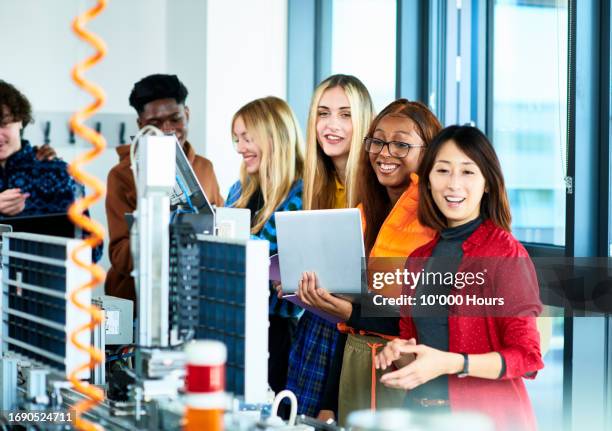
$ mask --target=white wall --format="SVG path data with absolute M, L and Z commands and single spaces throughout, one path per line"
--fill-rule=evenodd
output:
M 0 32 L 4 53 L 0 70 L 0 77 L 23 89 L 37 111 L 70 112 L 90 99 L 73 84 L 69 76 L 72 66 L 92 53 L 92 49 L 73 34 L 70 27 L 73 18 L 94 2 L 84 0 L 21 0 L 0 2 Z M 132 113 L 127 98 L 134 82 L 152 71 L 164 71 L 166 66 L 166 0 L 125 0 L 108 2 L 106 10 L 89 24 L 89 28 L 100 35 L 107 42 L 108 56 L 85 75 L 105 88 L 107 101 L 101 112 Z
M 104 12 L 90 24 L 91 29 L 103 37 L 109 50 L 104 61 L 91 70 L 90 77 L 105 88 L 107 95 L 107 103 L 101 112 L 126 113 L 133 114 L 133 109 L 129 106 L 128 97 L 134 83 L 150 73 L 164 73 L 166 69 L 166 31 L 166 0 L 109 0 Z M 81 6 L 96 3 L 89 0 L 80 0 Z
M 207 2 L 200 0 L 167 0 L 172 2 L 167 9 L 167 55 L 167 72 L 177 75 L 188 89 L 189 95 L 186 104 L 190 110 L 189 140 L 199 154 L 204 154 L 206 146 L 206 72 L 207 59 L 206 44 L 207 10 Z
M 68 111 L 73 108 L 74 101 L 77 96 L 77 91 L 69 80 L 67 65 L 72 63 L 78 56 L 78 41 L 70 36 L 69 21 L 78 9 L 78 0 L 66 0 L 60 5 L 56 2 L 50 2 L 42 0 L 25 0 L 21 1 L 0 1 L 0 32 L 4 52 L 2 58 L 1 77 L 23 89 L 36 109 L 44 111 Z
M 253 99 L 270 95 L 286 98 L 287 42 L 287 0 L 210 0 L 208 4 L 207 37 L 207 81 L 206 110 L 207 114 L 206 147 L 206 155 L 213 161 L 224 197 L 233 182 L 237 180 L 239 173 L 239 158 L 233 149 L 230 132 L 232 115 L 243 105 Z

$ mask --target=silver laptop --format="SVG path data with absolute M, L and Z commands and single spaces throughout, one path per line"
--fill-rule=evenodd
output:
M 175 162 L 176 168 L 176 178 L 174 187 L 170 195 L 171 210 L 175 210 L 179 205 L 186 209 L 193 211 L 193 213 L 180 213 L 175 220 L 191 224 L 198 233 L 204 233 L 210 235 L 214 235 L 215 229 L 215 211 L 209 201 L 202 187 L 178 140 L 176 138 L 176 158 Z
M 200 214 L 210 214 L 214 216 L 214 210 L 208 199 L 181 146 L 177 138 L 176 143 L 176 158 L 175 162 L 176 168 L 176 181 L 170 196 L 171 207 L 175 207 L 179 205 L 186 207 L 192 206 L 195 211 Z
M 299 281 L 304 271 L 316 271 L 321 286 L 332 293 L 358 295 L 361 291 L 361 274 L 364 249 L 360 210 L 356 209 L 334 209 L 332 210 L 286 211 L 275 213 L 280 271 L 283 292 L 289 293 L 297 291 Z

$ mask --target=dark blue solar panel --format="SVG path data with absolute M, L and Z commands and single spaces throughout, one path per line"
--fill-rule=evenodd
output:
M 28 289 L 28 285 L 64 293 L 66 289 L 66 267 L 11 256 L 4 256 L 4 269 L 10 280 L 18 285 L 4 285 L 3 290 L 4 301 L 3 322 L 10 338 L 62 358 L 66 356 L 66 330 L 58 330 L 43 323 L 8 313 L 8 309 L 23 313 L 34 318 L 44 319 L 62 326 L 66 324 L 66 300 L 41 292 Z M 7 238 L 9 251 L 64 261 L 66 257 L 66 246 L 59 244 L 49 244 L 39 240 L 20 238 Z M 66 367 L 63 362 L 59 362 L 20 346 L 5 339 L 5 348 L 64 372 Z
M 211 339 L 223 342 L 227 346 L 228 356 L 226 366 L 226 390 L 236 395 L 244 395 L 245 323 L 245 303 L 246 249 L 244 245 L 200 241 L 200 289 L 199 296 L 200 314 L 199 323 L 196 330 L 196 339 Z

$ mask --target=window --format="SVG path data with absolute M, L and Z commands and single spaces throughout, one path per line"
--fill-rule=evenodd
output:
M 368 89 L 372 97 L 377 113 L 395 99 L 396 61 L 396 0 L 334 0 L 332 10 L 331 74 L 344 73 L 353 75 L 360 79 Z
M 612 257 L 612 58 L 610 58 L 609 68 L 608 87 L 609 94 L 608 101 L 608 124 L 609 140 L 608 138 L 609 153 L 608 174 L 609 181 L 608 189 L 609 187 L 608 214 L 608 252 L 610 257 Z M 609 38 L 612 42 L 612 33 Z
M 561 246 L 565 246 L 566 224 L 566 195 L 565 178 L 568 166 L 567 145 L 568 68 L 568 0 L 494 0 L 493 5 L 493 41 L 491 76 L 492 82 L 490 136 L 500 159 L 505 177 L 513 218 L 513 233 L 520 241 Z M 543 341 L 545 368 L 538 373 L 537 379 L 526 382 L 540 430 L 562 429 L 564 424 L 563 403 L 565 335 L 565 320 L 561 317 L 545 317 L 538 320 Z M 557 310 L 552 315 L 562 315 L 564 310 Z
M 502 164 L 513 214 L 513 234 L 522 241 L 558 245 L 565 245 L 565 223 L 566 191 L 564 179 L 567 167 L 567 132 L 568 10 L 567 0 L 494 0 L 493 65 L 492 130 L 491 136 Z
M 539 430 L 562 430 L 565 419 L 563 413 L 563 400 L 564 352 L 564 317 L 539 317 L 538 326 L 541 336 L 541 346 L 545 367 L 539 371 L 535 380 L 524 379 L 538 422 Z M 558 314 L 563 312 L 558 309 L 545 314 Z

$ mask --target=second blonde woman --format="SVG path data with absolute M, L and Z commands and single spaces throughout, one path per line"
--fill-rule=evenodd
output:
M 358 78 L 348 75 L 333 75 L 322 82 L 314 92 L 310 108 L 307 130 L 307 145 L 304 182 L 304 209 L 326 209 L 352 207 L 356 204 L 358 179 L 357 174 L 360 156 L 363 151 L 363 141 L 373 116 L 373 108 L 370 96 L 366 88 Z M 298 399 L 298 413 L 315 416 L 321 408 L 321 401 L 328 377 L 332 358 L 340 336 L 335 325 L 305 310 L 299 322 L 295 341 L 291 349 L 287 387 L 295 393 Z
M 278 211 L 293 211 L 302 209 L 302 185 L 303 161 L 301 135 L 296 118 L 286 102 L 276 97 L 266 97 L 249 102 L 237 111 L 232 120 L 232 135 L 237 151 L 243 159 L 240 171 L 240 179 L 231 188 L 226 202 L 227 206 L 239 208 L 249 208 L 251 212 L 251 234 L 257 238 L 270 241 L 270 255 L 277 253 L 276 231 L 274 213 Z M 269 351 L 268 372 L 269 385 L 277 393 L 286 387 L 288 356 L 299 313 L 301 309 L 290 302 L 277 298 L 271 289 L 269 308 L 269 330 L 268 347 Z

